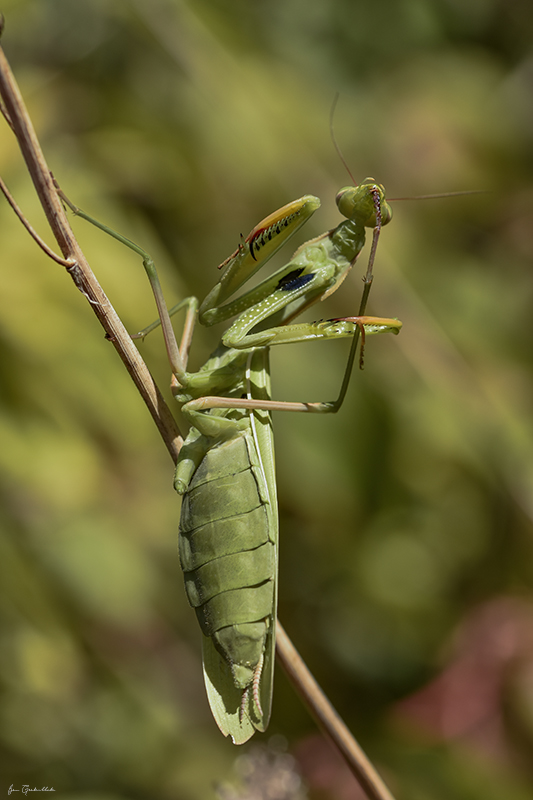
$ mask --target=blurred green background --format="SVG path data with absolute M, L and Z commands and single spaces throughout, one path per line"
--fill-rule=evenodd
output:
M 320 682 L 400 800 L 525 800 L 533 795 L 533 601 L 532 282 L 533 7 L 525 0 L 269 0 L 4 0 L 4 43 L 52 170 L 73 202 L 147 247 L 160 267 L 167 296 L 172 302 L 192 292 L 201 298 L 217 279 L 216 267 L 260 218 L 305 192 L 320 196 L 323 204 L 301 241 L 338 224 L 334 194 L 350 181 L 329 139 L 329 110 L 337 91 L 336 137 L 357 180 L 372 174 L 395 197 L 459 190 L 489 190 L 465 197 L 394 204 L 394 221 L 382 232 L 369 313 L 402 319 L 402 335 L 368 340 L 365 370 L 354 375 L 347 403 L 336 418 L 275 415 L 281 530 L 280 617 Z M 239 750 L 221 737 L 208 711 L 202 680 L 199 629 L 185 598 L 176 550 L 179 502 L 172 488 L 172 464 L 139 397 L 83 297 L 58 266 L 45 259 L 5 203 L 0 205 L 0 487 L 1 499 L 0 768 L 2 788 L 52 785 L 63 799 L 215 798 L 217 784 L 237 780 L 233 761 L 245 751 L 260 760 L 253 743 Z M 319 734 L 282 674 L 278 671 L 270 735 L 284 737 L 306 784 L 279 797 L 356 798 L 353 779 Z M 118 244 L 76 219 L 73 225 L 99 279 L 129 329 L 137 331 L 156 316 L 140 261 Z M 279 399 L 332 400 L 341 381 L 347 342 L 280 348 L 272 352 L 273 394 Z M 51 241 L 12 134 L 5 124 L 0 129 L 0 172 L 35 227 Z M 352 276 L 313 318 L 355 313 L 365 255 Z M 158 332 L 140 347 L 162 387 L 170 375 Z M 222 331 L 197 331 L 192 366 L 202 364 Z

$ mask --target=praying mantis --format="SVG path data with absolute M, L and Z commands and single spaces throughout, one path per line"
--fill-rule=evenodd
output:
M 278 519 L 271 412 L 336 413 L 342 405 L 351 375 L 359 333 L 362 349 L 366 334 L 400 331 L 401 321 L 363 315 L 372 281 L 376 246 L 381 228 L 393 216 L 382 186 L 369 177 L 357 186 L 341 188 L 335 200 L 344 219 L 333 229 L 300 246 L 286 265 L 234 300 L 233 296 L 320 207 L 319 199 L 309 194 L 288 204 L 261 221 L 222 264 L 220 278 L 200 305 L 195 297 L 187 297 L 168 311 L 154 263 L 146 251 L 77 208 L 60 192 L 70 209 L 141 255 L 157 304 L 159 319 L 136 337 L 143 337 L 161 323 L 172 374 L 171 390 L 191 426 L 177 462 L 174 486 L 183 499 L 179 531 L 179 551 L 188 601 L 195 610 L 202 633 L 204 681 L 211 710 L 219 729 L 236 744 L 244 743 L 257 731 L 267 730 L 272 703 L 277 597 L 278 546 Z M 269 348 L 274 345 L 351 337 L 352 344 L 339 396 L 335 402 L 287 402 L 270 399 Z M 293 321 L 306 309 L 338 290 L 364 246 L 367 226 L 374 231 L 359 314 L 336 319 L 298 323 Z M 197 373 L 186 371 L 195 322 L 208 326 L 234 318 L 215 351 Z M 178 348 L 170 317 L 180 309 L 186 312 L 184 331 Z

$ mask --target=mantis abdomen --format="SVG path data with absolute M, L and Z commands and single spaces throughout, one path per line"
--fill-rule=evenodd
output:
M 275 537 L 270 529 L 267 490 L 252 435 L 241 430 L 237 435 L 210 448 L 196 470 L 183 500 L 180 527 L 179 551 L 189 603 L 194 607 L 204 635 L 210 637 L 216 649 L 230 665 L 235 686 L 245 692 L 258 681 L 267 639 L 272 634 L 276 569 Z

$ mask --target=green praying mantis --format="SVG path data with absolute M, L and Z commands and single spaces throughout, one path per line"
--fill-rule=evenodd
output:
M 60 193 L 70 209 L 141 255 L 155 298 L 160 319 L 136 336 L 141 337 L 161 323 L 172 374 L 171 389 L 190 427 L 177 464 L 174 486 L 183 499 L 179 531 L 179 550 L 187 597 L 197 616 L 202 632 L 204 678 L 210 707 L 218 727 L 238 745 L 268 726 L 272 703 L 277 597 L 278 546 L 278 519 L 271 411 L 334 413 L 341 407 L 350 380 L 359 334 L 361 339 L 360 364 L 366 334 L 400 331 L 401 321 L 364 315 L 373 275 L 374 256 L 381 227 L 390 221 L 392 214 L 381 185 L 369 177 L 357 186 L 344 187 L 335 198 L 343 220 L 335 228 L 300 246 L 287 264 L 235 299 L 230 299 L 318 209 L 321 202 L 310 194 L 290 203 L 263 219 L 220 266 L 220 279 L 199 306 L 195 297 L 186 298 L 168 311 L 153 260 L 142 248 L 81 211 Z M 339 396 L 335 402 L 281 402 L 270 399 L 269 348 L 274 345 L 351 337 L 352 344 Z M 364 246 L 366 227 L 374 230 L 360 311 L 356 316 L 300 323 L 293 321 L 306 309 L 338 290 Z M 235 317 L 215 351 L 197 373 L 186 370 L 195 321 L 208 327 Z M 184 331 L 178 348 L 170 317 L 180 309 L 186 312 Z

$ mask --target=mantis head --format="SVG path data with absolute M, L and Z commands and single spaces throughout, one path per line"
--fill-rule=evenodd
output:
M 378 228 L 388 223 L 392 217 L 392 209 L 385 199 L 384 187 L 376 183 L 373 178 L 367 178 L 358 185 L 345 187 L 340 190 L 336 197 L 337 206 L 341 214 L 347 218 L 362 223 L 367 227 Z

